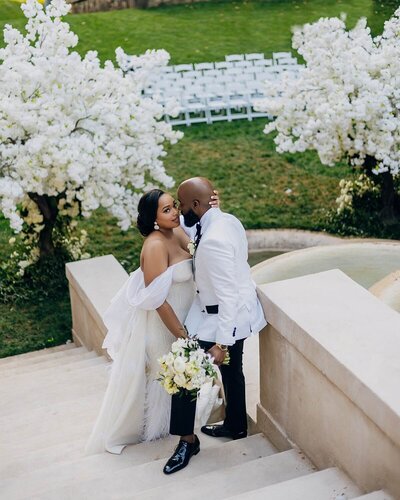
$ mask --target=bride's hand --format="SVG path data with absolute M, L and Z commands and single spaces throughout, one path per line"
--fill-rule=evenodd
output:
M 219 208 L 220 204 L 220 200 L 218 191 L 216 190 L 214 190 L 214 195 L 211 195 L 210 199 L 212 200 L 209 203 L 211 207 L 215 208 Z

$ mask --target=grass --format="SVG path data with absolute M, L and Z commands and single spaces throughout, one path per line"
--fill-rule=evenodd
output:
M 78 49 L 81 53 L 96 47 L 102 60 L 113 57 L 115 48 L 120 45 L 129 53 L 140 53 L 149 48 L 164 48 L 170 52 L 173 63 L 209 61 L 223 59 L 226 53 L 261 52 L 269 54 L 273 51 L 290 50 L 290 29 L 292 25 L 313 21 L 322 16 L 338 15 L 343 11 L 347 12 L 350 26 L 361 16 L 367 16 L 375 34 L 381 31 L 384 19 L 389 17 L 399 2 L 374 2 L 370 0 L 301 0 L 272 0 L 268 2 L 213 2 L 164 7 L 142 11 L 133 9 L 103 13 L 72 15 L 67 19 L 80 38 Z M 322 166 L 314 153 L 277 155 L 272 139 L 262 133 L 265 121 L 260 119 L 252 122 L 242 121 L 185 127 L 183 140 L 171 148 L 165 162 L 167 170 L 178 182 L 195 174 L 212 178 L 221 193 L 223 209 L 237 215 L 248 228 L 265 228 L 282 227 L 312 229 L 317 228 L 322 208 L 332 206 L 337 195 L 337 182 L 349 171 L 345 165 L 332 168 Z M 69 307 L 69 299 L 67 294 L 62 300 L 13 306 L 0 305 L 0 357 L 58 344 L 66 341 L 70 336 L 71 321 Z M 112 218 L 103 210 L 98 210 L 91 219 L 80 222 L 81 227 L 88 230 L 90 237 L 89 250 L 92 255 L 114 254 L 129 271 L 137 266 L 142 239 L 135 229 L 122 233 Z M 0 7 L 0 26 L 9 23 L 22 29 L 25 23 L 18 3 L 8 0 L 2 0 Z M 7 242 L 11 234 L 6 221 L 0 217 L 0 260 L 7 259 L 10 252 Z M 289 194 L 284 193 L 288 189 L 293 191 Z
M 150 48 L 163 48 L 170 52 L 172 63 L 195 62 L 224 59 L 225 54 L 240 52 L 264 52 L 269 55 L 272 51 L 289 50 L 291 45 L 291 26 L 314 21 L 323 16 L 338 16 L 342 11 L 348 15 L 348 23 L 351 27 L 360 17 L 365 16 L 369 19 L 375 34 L 381 31 L 384 19 L 389 17 L 399 3 L 392 0 L 387 1 L 359 0 L 272 0 L 268 1 L 245 1 L 197 3 L 178 6 L 166 6 L 145 10 L 130 9 L 117 11 L 70 15 L 67 20 L 80 39 L 78 50 L 83 53 L 90 49 L 96 49 L 101 59 L 113 59 L 115 47 L 122 46 L 127 53 L 141 53 Z M 0 25 L 8 21 L 20 29 L 25 25 L 18 3 L 8 0 L 4 0 L 0 10 Z

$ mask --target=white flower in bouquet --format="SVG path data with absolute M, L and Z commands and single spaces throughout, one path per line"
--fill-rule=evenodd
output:
M 177 386 L 179 387 L 186 388 L 187 382 L 185 375 L 182 373 L 177 373 L 174 377 L 174 381 Z
M 183 356 L 178 356 L 174 361 L 173 367 L 177 374 L 182 374 L 185 372 L 186 364 Z
M 158 359 L 160 367 L 159 381 L 167 392 L 172 395 L 182 392 L 187 392 L 195 396 L 199 390 L 204 384 L 213 380 L 217 375 L 210 355 L 206 353 L 199 346 L 197 340 L 187 339 L 179 339 L 172 344 L 170 352 Z
M 180 391 L 179 390 L 174 383 L 171 377 L 166 377 L 163 382 L 163 386 L 166 391 L 171 395 L 176 393 Z

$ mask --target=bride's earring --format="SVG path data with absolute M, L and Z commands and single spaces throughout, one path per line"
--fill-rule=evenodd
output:
M 154 230 L 159 230 L 160 228 L 156 220 L 154 223 Z

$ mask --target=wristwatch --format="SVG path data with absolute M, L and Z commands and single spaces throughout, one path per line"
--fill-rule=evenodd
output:
M 214 344 L 220 349 L 225 352 L 229 351 L 228 350 L 228 346 L 223 344 L 218 343 Z

